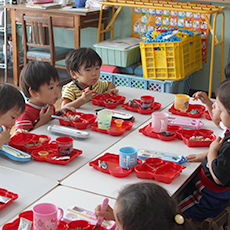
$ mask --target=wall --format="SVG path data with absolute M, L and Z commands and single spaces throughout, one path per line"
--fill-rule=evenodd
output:
M 208 51 L 207 59 L 207 63 L 203 63 L 203 69 L 193 74 L 191 89 L 201 90 L 204 91 L 208 91 L 209 83 L 210 64 L 211 46 L 211 34 L 209 34 Z M 120 13 L 116 19 L 114 25 L 114 37 L 126 37 L 130 36 L 131 32 L 132 9 L 127 7 L 123 7 Z M 213 3 L 213 5 L 222 5 L 226 6 L 225 15 L 225 44 L 224 63 L 224 67 L 230 60 L 230 32 L 228 23 L 230 22 L 230 4 Z M 73 47 L 73 31 L 67 30 L 63 33 L 63 29 L 55 29 L 55 43 L 58 45 L 63 45 L 63 43 L 65 47 Z M 86 28 L 81 30 L 81 47 L 87 46 L 93 48 L 93 44 L 95 44 L 97 40 L 97 28 Z M 214 62 L 213 83 L 213 87 L 212 91 L 214 92 L 220 82 L 221 58 L 221 47 L 217 46 L 215 49 Z M 217 23 L 216 34 L 218 38 L 221 38 L 222 28 L 222 15 L 217 16 Z M 108 35 L 105 37 L 109 38 Z

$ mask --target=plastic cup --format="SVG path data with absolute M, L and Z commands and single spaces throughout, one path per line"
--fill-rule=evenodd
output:
M 37 153 L 41 156 L 39 157 L 45 157 L 50 153 L 47 151 L 40 151 Z
M 112 112 L 102 110 L 97 113 L 98 124 L 98 128 L 100 129 L 109 130 L 111 125 L 112 116 Z
M 115 122 L 118 128 L 122 127 L 122 123 L 125 122 L 121 119 L 116 119 Z
M 147 96 L 141 96 L 141 109 L 144 109 L 145 110 L 153 108 L 154 98 L 155 97 L 151 96 L 145 95 Z
M 190 96 L 189 96 L 185 94 L 178 94 L 174 96 L 176 97 L 175 98 L 174 107 L 175 109 L 180 111 L 182 112 L 186 112 L 188 110 L 189 106 L 189 102 Z
M 71 155 L 73 152 L 73 138 L 68 136 L 62 136 L 57 138 L 56 137 L 56 142 L 58 155 L 62 156 Z
M 120 167 L 128 170 L 133 167 L 137 165 L 137 149 L 133 147 L 124 147 L 119 149 L 119 163 Z
M 46 229 L 58 229 L 58 226 L 59 222 L 63 216 L 63 210 L 55 205 L 50 203 L 42 203 L 35 205 L 33 208 L 33 229 L 36 230 L 44 229 L 41 227 L 46 226 Z M 59 217 L 58 215 L 58 211 L 60 212 Z
M 153 113 L 152 114 L 152 128 L 155 133 L 161 133 L 167 131 L 168 121 L 168 114 L 163 112 L 155 112 Z

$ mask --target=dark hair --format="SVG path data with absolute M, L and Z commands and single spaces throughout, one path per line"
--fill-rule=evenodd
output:
M 190 229 L 196 229 L 194 225 L 185 219 L 184 224 L 180 225 L 176 223 L 174 219 L 175 215 L 179 213 L 177 203 L 174 199 L 169 196 L 165 189 L 153 183 L 135 183 L 137 184 L 128 185 L 120 192 L 116 203 L 118 206 L 117 218 L 122 225 L 124 230 L 161 230 L 165 229 L 169 230 Z
M 226 66 L 224 70 L 225 77 L 226 79 L 230 79 L 230 61 Z
M 59 81 L 59 78 L 58 73 L 55 67 L 53 67 L 50 63 L 37 61 L 31 61 L 23 68 L 20 74 L 20 87 L 27 98 L 30 98 L 31 96 L 29 92 L 29 89 L 31 89 L 38 93 L 40 86 L 45 84 L 45 83 L 49 84 L 51 80 L 58 81 Z
M 21 111 L 19 112 L 22 113 L 23 113 L 25 109 L 25 100 L 22 94 L 17 88 L 10 84 L 6 83 L 2 83 L 1 85 L 0 83 L 0 115 L 2 115 L 4 114 L 11 109 L 15 108 Z
M 96 51 L 91 48 L 87 48 L 83 47 L 75 50 L 70 51 L 65 58 L 66 68 L 68 72 L 73 71 L 79 72 L 80 67 L 84 64 L 86 65 L 85 67 L 87 68 L 93 66 L 99 65 L 100 66 L 102 65 L 102 61 L 100 57 L 97 53 Z
M 230 115 L 230 79 L 227 79 L 222 82 L 221 83 L 218 87 L 215 94 L 226 109 Z

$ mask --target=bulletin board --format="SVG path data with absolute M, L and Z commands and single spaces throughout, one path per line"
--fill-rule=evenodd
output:
M 202 61 L 206 63 L 207 55 L 207 51 L 208 39 L 209 29 L 207 23 L 204 18 L 202 14 L 198 13 L 170 10 L 155 9 L 143 8 L 133 7 L 132 18 L 132 24 L 131 37 L 135 37 L 140 38 L 149 31 L 154 31 L 160 29 L 168 29 L 172 28 L 185 29 L 194 29 L 199 32 L 201 32 L 202 46 Z M 210 14 L 206 14 L 207 17 L 210 21 Z M 209 5 L 211 4 L 202 3 L 205 5 Z M 189 3 L 192 4 L 194 3 Z

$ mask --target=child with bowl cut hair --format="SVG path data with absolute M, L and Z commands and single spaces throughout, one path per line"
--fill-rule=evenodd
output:
M 0 124 L 1 128 L 0 137 L 0 146 L 10 141 L 10 133 L 11 129 L 15 124 L 17 118 L 24 112 L 25 108 L 25 101 L 22 94 L 21 93 L 18 89 L 11 85 L 6 83 L 2 83 L 4 84 L 0 84 Z
M 230 198 L 230 133 L 226 131 L 224 138 L 219 137 L 214 141 L 212 143 L 207 151 L 201 154 L 197 154 L 196 159 L 202 161 L 200 170 L 198 173 L 189 184 L 183 198 L 179 204 L 179 208 L 187 217 L 199 222 L 202 221 L 208 217 L 214 217 L 221 213 L 228 205 Z M 220 119 L 224 126 L 229 130 L 230 128 L 230 80 L 227 79 L 220 84 L 216 91 L 216 105 L 220 113 Z
M 62 91 L 62 107 L 67 106 L 65 105 L 71 106 L 75 108 L 78 108 L 90 100 L 95 93 L 104 93 L 106 92 L 111 95 L 114 95 L 118 93 L 118 91 L 113 83 L 108 81 L 103 81 L 99 80 L 100 74 L 100 68 L 102 64 L 102 61 L 100 57 L 93 49 L 89 48 L 78 48 L 80 49 L 73 50 L 68 53 L 65 60 L 67 70 L 74 80 L 67 84 L 63 86 Z
M 55 111 L 54 103 L 58 100 L 59 96 L 59 78 L 56 68 L 49 64 L 49 63 L 37 61 L 32 61 L 27 64 L 22 70 L 20 74 L 20 87 L 25 95 L 28 99 L 26 102 L 26 108 L 24 113 L 17 119 L 16 126 L 16 132 L 20 131 L 25 132 L 30 131 L 43 125 L 50 121 L 53 114 L 60 115 L 69 110 L 75 111 L 75 109 L 66 107 L 59 111 Z
M 195 230 L 196 228 L 193 224 L 180 213 L 178 209 L 177 202 L 172 198 L 168 194 L 165 189 L 156 184 L 152 183 L 138 183 L 134 184 L 128 185 L 120 191 L 113 210 L 109 205 L 106 211 L 98 211 L 102 208 L 99 204 L 95 210 L 95 216 L 103 216 L 107 220 L 115 220 L 117 227 L 121 230 Z

